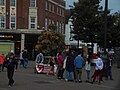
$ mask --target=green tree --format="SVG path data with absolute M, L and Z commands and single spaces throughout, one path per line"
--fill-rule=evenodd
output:
M 65 44 L 62 34 L 56 32 L 52 33 L 54 32 L 45 31 L 43 32 L 41 32 L 40 36 L 38 38 L 37 44 L 35 48 L 39 51 L 41 51 L 45 54 L 43 55 L 57 55 L 55 54 L 59 51 L 63 51 Z
M 120 12 L 118 12 L 111 14 L 109 13 L 107 16 L 107 40 L 105 41 L 107 41 L 106 45 L 107 43 L 106 47 L 108 48 L 119 47 L 120 43 Z M 102 14 L 102 17 L 100 18 L 103 18 L 103 19 L 101 19 L 101 22 L 103 22 L 102 24 L 103 24 L 99 32 L 98 31 L 97 42 L 100 47 L 103 47 L 104 45 L 104 31 L 102 30 L 104 30 L 104 17 Z
M 108 45 L 107 43 L 108 47 L 108 48 L 115 47 L 119 47 L 120 45 L 120 12 L 116 12 L 116 13 L 110 15 L 108 19 L 108 27 L 109 25 L 108 32 L 108 39 L 107 37 L 108 41 Z
M 102 27 L 102 20 L 99 19 L 103 19 L 101 17 L 101 13 L 102 7 L 100 7 L 99 2 L 100 4 L 100 0 L 80 0 L 76 3 L 74 3 L 74 8 L 71 9 L 71 16 L 73 20 L 72 23 L 73 23 L 73 27 L 74 27 L 72 32 L 74 35 L 74 37 L 73 38 L 78 41 L 78 44 L 80 39 L 81 41 L 86 43 L 91 42 L 93 46 L 93 43 L 97 42 L 98 31 L 100 31 Z

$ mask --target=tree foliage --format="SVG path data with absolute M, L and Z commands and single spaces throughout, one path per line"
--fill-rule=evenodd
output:
M 79 2 L 78 3 L 74 3 L 75 7 L 76 8 L 72 9 L 72 16 L 73 22 L 72 22 L 74 27 L 74 31 L 71 32 L 75 34 L 74 38 L 76 39 L 74 40 L 82 40 L 84 42 L 94 42 L 95 40 L 94 36 L 96 36 L 97 31 L 101 28 L 97 27 L 100 26 L 100 20 L 99 22 L 100 17 L 98 16 L 100 16 L 99 11 L 102 7 L 99 6 L 99 2 L 100 4 L 99 0 L 79 0 Z
M 56 55 L 57 51 L 62 51 L 63 50 L 65 45 L 64 40 L 62 34 L 55 32 L 54 33 L 47 31 L 43 31 L 45 32 L 41 32 L 40 36 L 38 37 L 38 41 L 36 47 L 37 50 L 43 53 L 45 54 L 43 55 Z
M 74 7 L 72 8 L 71 9 L 71 18 L 73 21 L 72 20 L 73 26 L 74 27 L 72 32 L 70 32 L 74 34 L 74 37 L 72 37 L 76 40 L 81 40 L 82 42 L 89 43 L 87 42 L 95 43 L 99 43 L 97 44 L 101 47 L 104 47 L 104 34 L 105 26 L 104 28 L 105 23 L 105 19 L 103 7 L 99 5 L 101 0 L 80 0 L 76 3 L 74 3 Z M 107 48 L 116 47 L 116 46 L 120 46 L 120 12 L 119 12 L 112 14 L 111 15 L 110 10 L 108 10 L 107 15 Z

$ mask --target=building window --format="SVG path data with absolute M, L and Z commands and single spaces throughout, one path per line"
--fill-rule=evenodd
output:
M 57 20 L 56 25 L 57 32 L 59 32 L 59 24 Z
M 0 28 L 5 29 L 5 16 L 0 16 Z
M 46 4 L 45 7 L 46 5 L 45 9 L 48 10 L 48 2 L 46 0 Z
M 51 19 L 49 19 L 49 26 L 51 23 Z
M 0 5 L 4 6 L 5 4 L 5 0 L 0 0 Z
M 11 29 L 15 29 L 16 27 L 16 23 L 15 25 L 16 21 L 15 17 L 11 17 L 10 20 L 10 27 Z
M 17 0 L 10 0 L 10 6 L 15 6 L 15 1 Z
M 30 7 L 36 7 L 36 0 L 30 0 Z
M 52 11 L 54 14 L 55 10 L 55 5 L 52 5 Z
M 49 3 L 49 11 L 51 11 L 51 3 Z
M 35 29 L 35 20 L 36 18 L 35 17 L 31 17 L 30 20 L 30 24 L 31 22 L 30 27 L 31 29 Z
M 59 26 L 59 32 L 62 33 L 61 29 L 62 25 L 60 21 Z
M 62 15 L 64 18 L 64 10 L 62 10 Z
M 64 35 L 64 21 L 62 24 L 62 32 Z
M 59 14 L 59 8 L 57 6 L 57 14 Z
M 48 26 L 48 20 L 49 19 L 45 18 L 45 30 L 47 30 Z

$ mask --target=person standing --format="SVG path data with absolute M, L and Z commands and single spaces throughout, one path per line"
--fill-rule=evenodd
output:
M 43 62 L 44 61 L 44 57 L 42 53 L 40 52 L 36 57 L 35 62 L 38 63 L 38 64 Z
M 4 54 L 1 54 L 0 57 L 0 72 L 3 71 L 4 64 L 5 58 Z
M 19 62 L 16 61 L 13 53 L 11 53 L 10 52 L 9 57 L 6 58 L 5 67 L 6 65 L 7 71 L 7 75 L 9 80 L 8 85 L 9 86 L 11 87 L 14 83 L 13 77 L 14 73 L 15 65 Z
M 27 50 L 24 50 L 23 54 L 22 55 L 24 62 L 24 68 L 26 68 L 28 64 L 28 54 Z
M 61 53 L 59 53 L 58 58 L 57 62 L 58 60 L 58 68 L 57 79 L 63 79 L 63 72 L 62 74 L 63 70 L 62 72 L 63 68 L 63 58 Z
M 66 65 L 66 81 L 73 81 L 73 77 L 74 65 L 74 59 L 72 53 L 69 53 L 67 58 Z
M 87 78 L 86 82 L 90 82 L 90 74 L 91 66 L 89 54 L 86 59 L 85 65 L 85 69 L 87 74 Z
M 24 50 L 22 50 L 20 54 L 20 67 L 22 65 L 24 68 L 24 62 L 22 54 L 23 54 Z
M 81 57 L 81 53 L 79 53 L 78 56 L 77 55 L 74 61 L 75 71 L 76 77 L 75 82 L 77 82 L 81 83 L 82 82 L 81 78 L 83 65 L 84 64 L 84 60 L 82 56 Z
M 54 71 L 55 59 L 53 55 L 49 60 L 48 63 L 50 66 L 50 68 L 48 72 L 47 71 L 47 75 L 51 74 L 54 75 Z
M 113 58 L 112 54 L 110 53 L 108 53 L 108 54 L 107 67 L 106 66 L 107 70 L 107 75 L 106 79 L 108 79 L 109 76 L 111 81 L 112 79 L 113 81 L 112 70 Z
M 95 82 L 97 75 L 99 79 L 98 80 L 100 85 L 102 80 L 102 75 L 103 63 L 102 59 L 101 59 L 99 54 L 96 55 L 97 57 L 95 64 L 96 64 L 95 68 L 95 72 L 93 76 L 93 79 L 92 84 Z

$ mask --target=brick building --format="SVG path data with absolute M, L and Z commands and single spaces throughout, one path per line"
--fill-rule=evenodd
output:
M 54 30 L 57 32 L 61 32 L 59 33 L 65 34 L 65 1 L 63 0 L 0 0 L 0 33 L 3 37 L 3 35 L 8 35 L 6 36 L 12 35 L 13 37 L 13 38 L 9 40 L 15 41 L 19 41 L 21 43 L 20 48 L 23 49 L 24 47 L 26 48 L 30 48 L 29 50 L 31 51 L 31 47 L 33 48 L 34 45 L 40 32 L 38 31 L 41 30 L 48 30 L 48 26 L 51 24 L 55 25 L 56 29 Z M 32 40 L 28 40 L 28 38 L 34 39 Z M 39 32 L 36 34 L 34 34 L 34 32 Z M 23 40 L 25 36 L 25 40 L 22 41 L 22 38 Z M 0 39 L 0 40 L 4 38 L 0 38 Z M 24 43 L 25 46 L 23 46 Z M 27 30 L 27 35 L 26 33 Z M 6 39 L 5 37 L 4 40 Z M 9 39 L 8 37 L 7 39 Z

